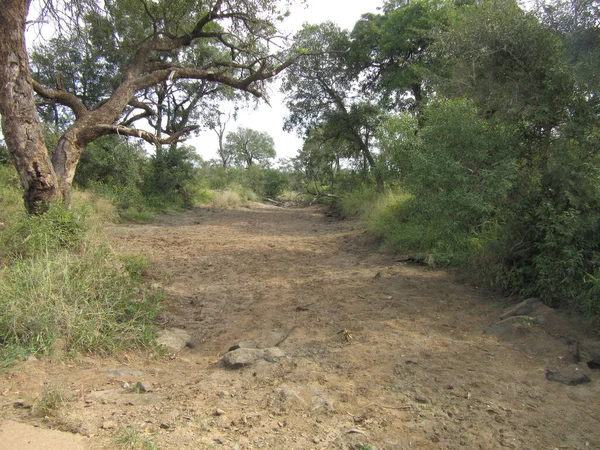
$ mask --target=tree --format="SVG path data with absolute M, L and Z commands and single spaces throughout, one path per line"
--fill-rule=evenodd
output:
M 303 187 L 307 192 L 316 196 L 322 194 L 324 190 L 328 193 L 332 193 L 336 174 L 340 172 L 340 161 L 341 157 L 339 153 L 340 147 L 335 141 L 328 141 L 320 136 L 321 129 L 318 128 L 311 131 L 298 155 L 291 160 L 295 171 L 302 175 L 302 181 Z
M 350 44 L 348 32 L 341 29 L 331 22 L 318 25 L 307 25 L 294 37 L 294 45 L 301 54 L 300 60 L 286 75 L 281 89 L 286 95 L 287 106 L 290 112 L 285 121 L 285 128 L 289 130 L 295 129 L 307 135 L 312 130 L 318 127 L 324 128 L 322 134 L 325 140 L 335 140 L 350 147 L 352 155 L 361 155 L 372 170 L 376 169 L 376 159 L 372 150 L 375 132 L 380 119 L 380 109 L 366 97 L 362 96 L 354 75 L 348 68 L 347 61 Z M 378 188 L 383 189 L 383 180 L 375 170 L 375 176 Z
M 241 127 L 235 131 L 228 133 L 226 137 L 226 142 L 224 147 L 227 154 L 232 155 L 236 162 L 249 168 L 257 163 L 261 165 L 268 165 L 268 160 L 276 156 L 273 138 L 266 133 L 247 128 Z
M 436 37 L 447 25 L 449 13 L 453 7 L 451 3 L 438 0 L 420 0 L 414 1 L 392 0 L 386 2 L 383 7 L 383 14 L 365 14 L 355 25 L 351 34 L 351 45 L 349 55 L 349 63 L 352 70 L 361 73 L 362 85 L 374 96 L 380 99 L 382 103 L 388 107 L 398 106 L 404 108 L 416 109 L 425 101 L 428 88 L 427 75 L 435 60 L 431 54 L 430 48 Z
M 281 15 L 274 0 L 214 0 L 206 4 L 163 0 L 155 2 L 118 0 L 106 1 L 103 9 L 93 2 L 76 4 L 81 12 L 67 22 L 65 18 L 60 21 L 61 29 L 70 29 L 66 36 L 72 38 L 82 29 L 95 50 L 98 44 L 107 51 L 99 58 L 116 63 L 118 69 L 114 76 L 115 84 L 93 104 L 86 104 L 85 92 L 68 88 L 63 77 L 57 76 L 56 87 L 50 87 L 32 78 L 25 43 L 25 24 L 31 0 L 6 0 L 0 10 L 0 108 L 3 132 L 14 163 L 20 175 L 26 207 L 32 213 L 44 211 L 49 201 L 62 198 L 69 203 L 70 189 L 79 159 L 87 145 L 102 136 L 113 134 L 138 137 L 156 144 L 169 145 L 177 142 L 197 127 L 189 125 L 163 137 L 134 127 L 136 120 L 155 116 L 157 112 L 144 98 L 144 94 L 157 86 L 175 83 L 179 80 L 193 80 L 227 86 L 259 97 L 263 95 L 264 82 L 290 66 L 295 59 L 283 59 L 283 53 L 270 54 L 276 34 L 275 22 Z M 44 143 L 42 126 L 36 110 L 34 92 L 47 102 L 68 108 L 74 119 L 61 135 L 51 157 Z M 54 4 L 55 12 L 63 3 Z M 65 8 L 74 7 L 71 3 L 65 4 Z
M 215 116 L 209 123 L 209 128 L 214 131 L 218 139 L 218 149 L 217 149 L 223 169 L 227 172 L 228 168 L 231 164 L 234 156 L 234 154 L 230 152 L 230 149 L 225 146 L 225 133 L 228 122 L 231 118 L 231 114 L 228 114 L 226 118 L 222 119 L 223 113 L 219 112 Z

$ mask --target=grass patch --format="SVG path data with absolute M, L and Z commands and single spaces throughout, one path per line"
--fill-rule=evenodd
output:
M 213 196 L 213 207 L 218 208 L 231 208 L 239 206 L 242 202 L 240 196 L 236 192 L 232 191 L 222 191 L 220 192 L 215 192 Z
M 74 192 L 72 209 L 68 210 L 59 204 L 52 205 L 47 213 L 41 216 L 30 216 L 25 213 L 21 196 L 14 193 L 20 188 L 9 183 L 0 187 L 3 202 L 1 219 L 6 223 L 0 230 L 0 336 L 0 366 L 6 367 L 31 355 L 43 356 L 57 353 L 61 356 L 89 353 L 110 354 L 126 348 L 138 348 L 152 344 L 154 336 L 153 320 L 161 307 L 161 293 L 144 286 L 142 277 L 149 263 L 146 258 L 134 256 L 116 256 L 99 238 L 101 228 L 116 217 L 116 208 L 97 195 L 87 192 Z M 0 179 L 10 171 L 0 167 Z
M 115 442 L 118 448 L 130 450 L 159 450 L 159 448 L 152 440 L 144 438 L 143 434 L 134 427 L 120 427 L 115 436 Z
M 153 340 L 153 321 L 160 308 L 160 300 L 155 293 L 140 289 L 139 285 L 119 263 L 118 259 L 105 247 L 99 247 L 78 255 L 65 251 L 45 254 L 36 258 L 17 260 L 0 273 L 0 291 L 4 292 L 0 300 L 0 308 L 4 313 L 0 318 L 0 355 L 6 360 L 22 358 L 29 354 L 51 355 L 57 343 L 69 354 L 81 352 L 113 353 L 124 348 L 133 348 L 145 345 Z
M 54 383 L 45 382 L 41 394 L 36 400 L 33 406 L 33 412 L 36 416 L 48 418 L 56 418 L 60 413 L 61 408 L 68 402 L 67 396 L 63 387 L 58 384 Z

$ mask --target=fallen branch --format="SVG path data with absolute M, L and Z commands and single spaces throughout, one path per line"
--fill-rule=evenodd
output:
M 314 197 L 310 204 L 311 205 L 317 200 L 320 198 L 331 198 L 340 199 L 340 197 L 334 194 L 316 194 L 308 193 L 315 196 Z
M 280 202 L 274 200 L 270 198 L 265 198 L 264 200 L 277 206 L 282 206 L 283 204 L 284 203 Z

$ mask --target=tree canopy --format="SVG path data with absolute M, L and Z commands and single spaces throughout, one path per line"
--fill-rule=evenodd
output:
M 274 139 L 267 133 L 243 127 L 239 127 L 236 131 L 231 132 L 226 135 L 226 140 L 224 145 L 225 153 L 235 160 L 238 165 L 243 165 L 248 168 L 256 164 L 265 166 L 268 165 L 268 160 L 274 158 L 276 154 L 274 147 Z
M 53 11 L 59 19 L 57 25 L 62 33 L 61 40 L 51 41 L 36 53 L 37 71 L 30 77 L 29 60 L 25 48 L 25 24 L 30 4 L 29 0 L 13 0 L 5 4 L 0 13 L 0 83 L 3 87 L 0 99 L 0 111 L 5 139 L 22 181 L 27 207 L 33 213 L 48 202 L 62 195 L 68 202 L 70 188 L 80 156 L 88 144 L 102 136 L 113 134 L 141 138 L 158 145 L 173 144 L 195 129 L 195 124 L 187 124 L 199 101 L 227 87 L 259 97 L 263 95 L 265 82 L 294 62 L 278 38 L 276 23 L 286 12 L 280 9 L 276 1 L 236 0 L 214 0 L 209 2 L 116 0 L 101 3 L 55 3 Z M 33 92 L 53 111 L 55 123 L 62 132 L 55 149 L 50 152 L 46 149 Z M 137 121 L 145 118 L 155 125 L 155 134 L 134 126 Z M 70 16 L 61 13 L 76 6 L 78 13 Z M 169 110 L 169 118 L 163 122 L 160 115 Z

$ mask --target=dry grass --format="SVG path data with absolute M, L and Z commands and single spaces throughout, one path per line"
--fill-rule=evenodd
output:
M 215 192 L 213 195 L 213 207 L 218 208 L 231 208 L 236 207 L 242 204 L 242 200 L 239 194 L 235 192 L 231 191 L 224 191 L 220 192 Z

